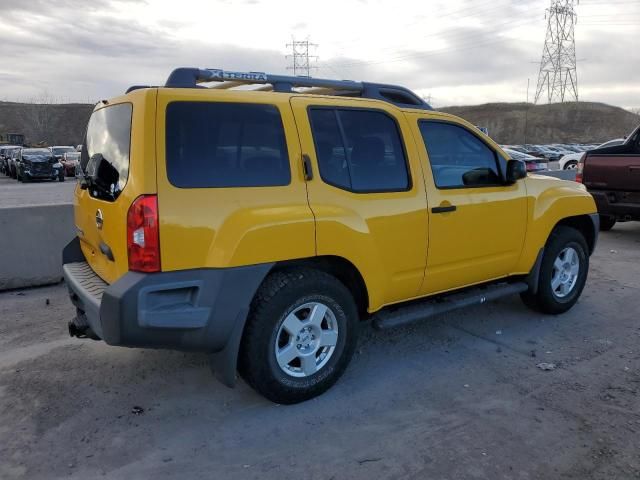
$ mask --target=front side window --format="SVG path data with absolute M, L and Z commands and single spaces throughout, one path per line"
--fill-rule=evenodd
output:
M 427 151 L 435 183 L 438 188 L 460 188 L 502 185 L 502 180 L 498 166 L 496 153 L 479 138 L 464 127 L 450 123 L 434 121 L 420 121 L 420 129 Z
M 317 108 L 309 108 L 309 115 L 321 177 L 327 183 L 340 188 L 358 193 L 392 191 L 404 191 L 410 189 L 410 181 L 404 149 L 398 128 L 394 119 L 381 111 L 354 109 Z
M 129 102 L 105 107 L 99 110 L 94 111 L 89 121 L 81 157 L 81 166 L 84 173 L 90 180 L 92 186 L 89 190 L 92 196 L 106 200 L 112 201 L 117 198 L 127 182 L 129 171 L 131 135 L 132 106 Z
M 173 102 L 168 105 L 166 111 L 166 162 L 168 179 L 174 186 L 182 188 L 240 187 L 284 186 L 289 184 L 291 179 L 290 166 L 283 126 L 279 110 L 274 105 L 201 102 Z

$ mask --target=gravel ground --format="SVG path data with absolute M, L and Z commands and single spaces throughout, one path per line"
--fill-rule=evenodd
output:
M 616 226 L 612 232 L 602 233 L 583 298 L 570 313 L 555 317 L 540 316 L 524 308 L 517 297 L 463 311 L 390 332 L 377 333 L 364 324 L 358 353 L 341 381 L 325 395 L 297 406 L 278 406 L 265 401 L 241 382 L 236 389 L 227 389 L 212 378 L 204 355 L 110 347 L 100 342 L 72 339 L 66 335 L 66 323 L 73 313 L 62 285 L 0 294 L 0 478 L 103 478 L 120 479 L 143 478 L 300 478 L 311 479 L 384 478 L 446 479 L 640 479 L 640 223 Z M 543 361 L 557 366 L 546 372 L 536 366 Z
M 21 183 L 0 173 L 0 208 L 33 205 L 43 205 L 73 203 L 73 192 L 76 182 L 75 178 L 66 178 L 64 183 L 56 181 L 38 181 L 27 183 Z

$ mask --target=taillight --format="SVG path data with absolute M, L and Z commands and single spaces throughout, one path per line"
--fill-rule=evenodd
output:
M 160 271 L 159 227 L 158 222 L 158 207 L 156 195 L 142 195 L 135 200 L 130 207 L 127 216 L 127 240 L 128 260 L 129 270 L 148 273 Z
M 575 181 L 579 183 L 583 183 L 583 176 L 584 162 L 586 157 L 586 153 L 587 152 L 583 153 L 578 162 Z

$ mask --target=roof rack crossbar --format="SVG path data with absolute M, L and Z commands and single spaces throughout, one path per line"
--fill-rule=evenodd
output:
M 233 88 L 240 85 L 272 85 L 273 91 L 289 93 L 295 88 L 328 89 L 335 91 L 335 95 L 347 95 L 382 100 L 403 107 L 432 110 L 431 106 L 410 90 L 400 86 L 360 82 L 349 80 L 340 80 L 269 74 L 262 72 L 247 72 L 227 71 L 219 69 L 177 68 L 170 75 L 166 82 L 165 87 L 176 88 L 203 88 L 198 84 L 213 82 L 221 82 L 213 88 Z M 257 90 L 263 90 L 260 86 Z
M 292 76 L 267 74 L 262 72 L 244 72 L 226 71 L 218 69 L 208 69 L 180 68 L 173 71 L 166 83 L 166 87 L 192 87 L 200 83 L 215 82 L 237 82 L 237 84 L 272 84 L 277 91 L 278 89 L 277 85 L 289 84 L 291 88 L 298 87 L 320 87 L 338 89 L 345 89 L 361 91 L 365 88 L 362 83 L 348 80 L 316 79 L 318 78 Z

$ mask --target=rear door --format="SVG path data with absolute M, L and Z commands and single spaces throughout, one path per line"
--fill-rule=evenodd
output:
M 155 157 L 153 141 L 153 133 L 155 105 L 155 90 L 142 90 L 109 102 L 96 109 L 90 117 L 81 157 L 81 167 L 85 175 L 92 178 L 91 186 L 82 189 L 79 183 L 75 188 L 74 200 L 75 223 L 82 250 L 92 269 L 106 282 L 112 283 L 128 271 L 128 260 L 126 238 L 127 213 L 130 205 L 140 194 L 155 194 Z
M 423 277 L 426 259 L 427 229 L 426 197 L 423 178 L 414 140 L 407 126 L 404 114 L 390 104 L 354 99 L 336 99 L 302 96 L 291 99 L 302 146 L 302 151 L 310 165 L 312 177 L 307 184 L 310 205 L 316 219 L 317 254 L 342 257 L 353 263 L 362 274 L 368 286 L 370 309 L 374 311 L 383 305 L 409 299 L 416 296 Z
M 160 89 L 158 96 L 158 120 L 156 133 L 158 154 L 158 189 L 161 259 L 163 271 L 210 267 L 231 267 L 310 257 L 316 253 L 313 216 L 308 204 L 297 133 L 287 96 L 269 92 L 228 91 L 212 89 Z

